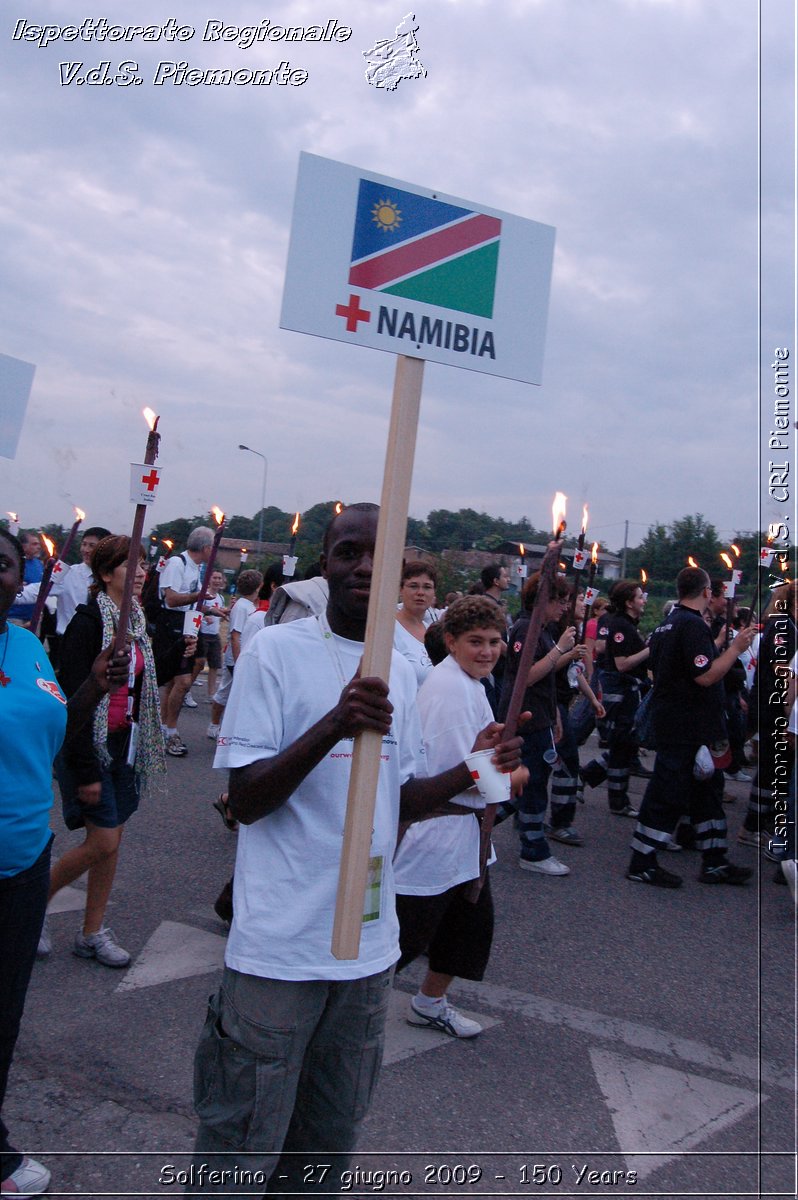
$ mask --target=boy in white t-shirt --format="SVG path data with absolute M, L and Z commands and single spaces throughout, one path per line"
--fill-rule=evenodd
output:
M 439 1029 L 454 1037 L 467 1038 L 481 1033 L 481 1026 L 448 1003 L 447 992 L 455 976 L 481 981 L 489 958 L 493 929 L 493 904 L 487 874 L 475 904 L 468 896 L 470 882 L 480 876 L 480 826 L 475 810 L 485 808 L 474 785 L 456 797 L 454 803 L 473 811 L 410 824 L 401 841 L 394 860 L 401 949 L 398 971 L 427 949 L 430 967 L 411 1005 L 409 1023 Z M 457 764 L 473 749 L 476 736 L 493 718 L 482 680 L 492 673 L 503 647 L 505 627 L 504 615 L 492 599 L 482 596 L 468 596 L 448 607 L 442 625 L 448 656 L 433 669 L 419 689 L 418 706 L 428 771 L 433 775 Z M 512 781 L 515 788 L 522 788 L 527 769 L 520 767 Z
M 238 579 L 238 587 L 239 597 L 235 603 L 230 614 L 229 634 L 223 657 L 223 673 L 221 682 L 212 697 L 211 721 L 207 730 L 207 736 L 214 739 L 218 736 L 220 724 L 232 685 L 235 664 L 241 652 L 241 636 L 248 617 L 255 612 L 255 601 L 263 581 L 261 572 L 252 569 L 241 572 Z

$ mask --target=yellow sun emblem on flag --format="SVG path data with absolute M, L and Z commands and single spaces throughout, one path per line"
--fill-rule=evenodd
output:
M 372 213 L 372 219 L 383 232 L 395 231 L 398 227 L 402 220 L 400 210 L 394 202 L 388 199 L 380 199 L 374 206 Z

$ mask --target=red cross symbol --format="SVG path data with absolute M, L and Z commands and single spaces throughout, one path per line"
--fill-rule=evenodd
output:
M 336 305 L 336 315 L 346 318 L 346 328 L 348 332 L 357 332 L 359 321 L 370 322 L 370 311 L 360 308 L 359 296 L 350 293 L 349 302 L 347 306 L 340 304 Z
M 153 492 L 159 483 L 159 474 L 157 470 L 152 469 L 148 476 L 143 476 L 141 479 L 141 483 L 146 485 L 148 492 Z
M 8 676 L 0 669 L 0 685 L 4 688 L 11 683 L 11 678 Z
M 52 573 L 54 575 L 58 575 L 63 572 L 64 568 L 63 564 L 60 560 L 55 563 Z

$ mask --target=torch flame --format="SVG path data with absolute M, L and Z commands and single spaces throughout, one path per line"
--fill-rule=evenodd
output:
M 583 536 L 586 532 L 588 525 L 589 512 L 587 504 L 583 504 L 583 509 L 581 531 Z
M 339 515 L 343 510 L 343 503 L 339 500 L 335 505 L 335 515 Z
M 42 533 L 41 535 L 41 539 L 44 544 L 47 551 L 49 557 L 53 557 L 55 546 L 54 542 Z
M 771 523 L 768 528 L 768 532 L 766 540 L 769 546 L 776 538 L 781 526 L 777 523 Z
M 692 556 L 688 556 L 687 562 L 689 566 L 694 568 L 698 568 L 698 565 L 696 561 Z
M 151 408 L 147 407 L 143 411 L 143 415 L 151 432 L 155 432 L 159 419 L 159 417 Z
M 593 565 L 597 564 L 598 558 L 598 543 L 594 542 L 592 546 L 591 557 L 591 561 Z
M 519 553 L 522 558 L 525 556 L 525 548 L 523 544 L 524 543 L 519 543 Z
M 555 538 L 559 538 L 566 529 L 566 520 L 565 522 L 567 497 L 562 492 L 556 492 L 552 507 L 552 527 Z
M 720 557 L 724 563 L 730 570 L 733 569 L 733 565 L 732 560 L 730 556 L 724 552 L 720 552 Z
M 14 522 L 19 522 L 19 515 L 14 512 L 8 511 L 7 514 L 12 520 Z
M 291 528 L 291 534 L 296 535 L 298 531 L 300 523 L 300 513 L 296 512 L 294 521 Z
M 644 584 L 646 583 L 648 578 L 646 570 L 641 568 L 641 583 Z
M 223 511 L 217 506 L 213 506 L 211 510 L 213 516 L 216 521 L 217 525 L 222 525 L 225 519 L 225 515 Z
M 85 520 L 86 513 L 78 507 L 74 505 L 74 512 L 76 521 L 81 522 Z
M 732 543 L 730 547 L 736 557 L 740 558 L 741 552 L 740 547 L 733 543 Z
M 162 544 L 170 550 L 173 548 L 173 541 L 169 539 L 164 539 Z

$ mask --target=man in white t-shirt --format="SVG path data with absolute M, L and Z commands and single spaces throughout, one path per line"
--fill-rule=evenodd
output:
M 190 1187 L 208 1191 L 262 1194 L 271 1183 L 278 1191 L 302 1191 L 307 1153 L 323 1152 L 331 1168 L 322 1190 L 336 1192 L 379 1073 L 393 965 L 399 954 L 392 862 L 399 819 L 452 810 L 447 801 L 470 785 L 470 774 L 464 762 L 431 779 L 418 772 L 422 752 L 412 669 L 397 653 L 393 654 L 390 682 L 358 676 L 368 608 L 378 511 L 374 505 L 351 505 L 334 518 L 326 532 L 321 562 L 330 589 L 326 614 L 259 631 L 239 657 L 214 764 L 230 770 L 229 805 L 241 825 L 235 871 L 235 904 L 221 988 L 212 1001 L 195 1059 L 195 1107 L 200 1120 Z M 330 948 L 354 736 L 365 730 L 380 732 L 383 738 L 359 957 L 354 960 L 335 959 Z M 500 727 L 492 725 L 477 740 L 508 770 L 519 764 L 520 738 L 500 745 Z
M 189 533 L 184 553 L 171 556 L 159 578 L 159 592 L 164 607 L 158 618 L 154 640 L 156 659 L 163 659 L 175 642 L 183 637 L 184 614 L 199 599 L 201 568 L 209 561 L 214 537 L 213 530 L 208 527 L 198 526 Z M 193 663 L 184 658 L 177 673 L 172 678 L 164 679 L 159 673 L 159 684 L 162 688 L 161 701 L 161 719 L 164 727 L 167 753 L 175 757 L 182 757 L 189 753 L 176 728 L 184 699 L 191 685 Z

